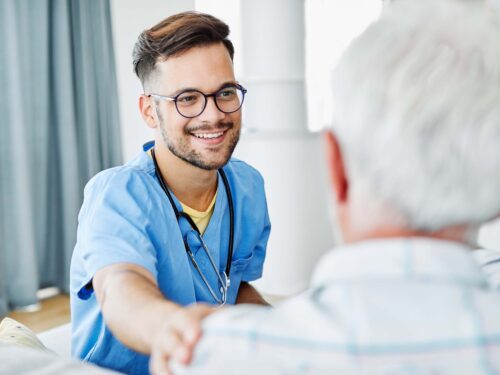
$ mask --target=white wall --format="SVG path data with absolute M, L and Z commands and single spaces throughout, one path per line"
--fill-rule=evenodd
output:
M 142 91 L 140 82 L 133 72 L 132 59 L 132 53 L 133 47 L 140 33 L 170 15 L 180 12 L 194 9 L 194 0 L 111 0 L 112 22 L 118 85 L 121 122 L 123 155 L 126 162 L 140 151 L 142 144 L 152 139 L 152 132 L 144 123 L 139 113 L 138 106 L 138 98 Z

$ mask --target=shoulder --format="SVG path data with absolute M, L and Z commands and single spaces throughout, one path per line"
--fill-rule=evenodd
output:
M 264 184 L 264 180 L 262 176 L 258 170 L 244 161 L 235 158 L 231 158 L 227 165 L 224 168 L 224 170 L 227 174 L 229 179 L 234 183 L 238 184 L 243 184 L 247 186 L 262 187 Z
M 144 214 L 150 211 L 161 202 L 161 196 L 159 192 L 155 176 L 142 169 L 127 164 L 122 166 L 111 168 L 100 172 L 91 179 L 86 186 L 84 192 L 84 201 L 81 211 L 81 215 L 89 214 L 108 209 L 119 212 L 132 212 L 135 210 Z
M 95 175 L 88 183 L 85 189 L 87 193 L 91 192 L 112 190 L 116 192 L 121 191 L 133 192 L 137 190 L 141 192 L 148 189 L 151 186 L 152 176 L 144 171 L 128 165 L 125 165 L 104 170 Z
M 133 159 L 124 165 L 111 168 L 102 171 L 95 175 L 88 183 L 85 189 L 86 194 L 91 192 L 112 190 L 117 192 L 124 191 L 131 193 L 137 190 L 138 192 L 143 193 L 155 186 L 151 183 L 155 180 L 154 166 L 151 160 L 145 153 L 141 153 Z

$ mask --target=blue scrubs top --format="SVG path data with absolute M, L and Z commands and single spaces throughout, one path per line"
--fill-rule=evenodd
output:
M 153 161 L 146 152 L 153 144 L 144 145 L 144 152 L 123 166 L 105 170 L 94 177 L 86 186 L 84 200 L 80 213 L 76 244 L 71 263 L 72 354 L 80 359 L 130 374 L 148 374 L 148 357 L 126 347 L 117 340 L 105 325 L 98 303 L 89 283 L 99 269 L 117 263 L 132 263 L 145 268 L 156 278 L 160 289 L 166 298 L 183 306 L 196 302 L 216 303 L 186 253 L 183 241 L 184 224 L 180 227 L 170 204 L 156 177 Z M 231 159 L 224 169 L 228 179 L 232 195 L 234 208 L 234 248 L 227 302 L 234 305 L 240 284 L 261 278 L 270 226 L 262 177 L 256 170 L 240 160 Z M 228 200 L 223 183 L 219 174 L 217 198 L 212 216 L 203 236 L 205 242 L 221 273 L 226 267 L 230 226 Z M 218 291 L 217 276 L 201 246 L 193 249 L 197 262 L 214 291 Z M 172 195 L 178 209 L 182 211 L 179 201 Z

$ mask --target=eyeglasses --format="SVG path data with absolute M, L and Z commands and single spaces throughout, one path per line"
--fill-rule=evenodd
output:
M 198 90 L 190 89 L 183 91 L 174 96 L 168 96 L 156 94 L 149 94 L 146 96 L 174 102 L 176 109 L 180 115 L 186 118 L 193 118 L 202 114 L 206 107 L 207 103 L 209 97 L 213 97 L 216 107 L 222 112 L 227 114 L 235 112 L 239 110 L 243 103 L 245 95 L 247 91 L 244 87 L 238 84 L 230 84 L 223 87 L 214 93 L 206 94 Z
M 227 298 L 227 292 L 230 285 L 230 281 L 225 271 L 220 272 L 196 225 L 193 221 L 191 217 L 184 212 L 178 212 L 178 222 L 183 218 L 190 224 L 191 228 L 183 238 L 186 251 L 193 265 L 199 274 L 212 297 L 218 303 L 220 307 L 226 304 Z M 205 275 L 199 266 L 191 247 L 195 248 L 194 247 L 195 244 L 201 246 L 208 258 L 213 270 L 217 276 L 220 298 L 217 295 L 210 284 Z M 191 241 L 191 246 L 189 244 Z

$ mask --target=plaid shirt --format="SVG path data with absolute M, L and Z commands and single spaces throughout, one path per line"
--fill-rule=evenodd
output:
M 245 305 L 228 308 L 208 318 L 204 326 L 204 336 L 197 347 L 193 363 L 187 370 L 178 367 L 179 373 L 196 374 L 426 374 L 500 374 L 500 295 L 477 264 L 477 258 L 487 266 L 488 273 L 493 276 L 500 263 L 498 252 L 474 251 L 458 243 L 424 238 L 402 238 L 368 241 L 348 246 L 329 252 L 320 262 L 315 271 L 311 288 L 302 294 L 287 300 L 273 308 Z

